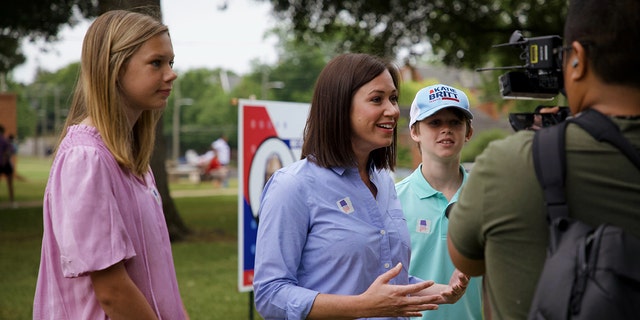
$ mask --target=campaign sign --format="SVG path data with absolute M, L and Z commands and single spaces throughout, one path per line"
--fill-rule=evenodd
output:
M 275 171 L 300 159 L 303 137 L 303 132 L 309 110 L 310 104 L 303 103 L 251 100 L 239 99 L 238 130 L 238 172 L 239 190 L 243 196 L 238 197 L 238 260 L 239 280 L 238 285 L 241 292 L 252 291 L 257 231 L 259 220 L 259 208 L 262 191 L 269 178 Z

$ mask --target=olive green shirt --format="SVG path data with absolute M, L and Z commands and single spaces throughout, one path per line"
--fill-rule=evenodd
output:
M 536 284 L 544 262 L 548 240 L 548 228 L 542 190 L 535 174 L 531 149 L 534 135 L 533 131 L 520 131 L 502 140 L 492 142 L 477 159 L 461 192 L 458 202 L 450 214 L 449 235 L 454 247 L 464 256 L 471 259 L 484 259 L 486 272 L 484 278 L 485 299 L 492 307 L 485 314 L 491 313 L 493 319 L 526 319 Z M 623 227 L 640 238 L 640 171 L 612 145 L 598 142 L 574 123 L 567 127 L 567 199 L 571 215 L 591 224 L 606 222 Z M 626 137 L 637 150 L 640 146 L 640 120 L 628 120 L 614 119 Z

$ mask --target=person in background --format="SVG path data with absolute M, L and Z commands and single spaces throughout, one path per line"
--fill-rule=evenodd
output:
M 218 159 L 220 166 L 220 175 L 222 182 L 221 182 L 223 187 L 228 187 L 228 175 L 231 151 L 228 142 L 227 136 L 224 134 L 214 141 L 211 146 L 215 153 Z
M 543 192 L 533 167 L 532 142 L 536 131 L 522 130 L 505 139 L 491 143 L 478 157 L 456 204 L 451 211 L 448 236 L 450 254 L 456 268 L 471 275 L 484 275 L 485 319 L 526 319 L 547 253 L 549 232 Z M 620 129 L 622 134 L 635 148 L 640 150 L 640 61 L 640 2 L 636 0 L 570 0 L 565 26 L 562 67 L 565 92 L 571 113 L 578 118 L 584 110 L 593 109 L 609 117 Z M 566 199 L 571 216 L 592 225 L 606 223 L 620 227 L 636 237 L 640 237 L 640 172 L 616 147 L 606 143 L 600 143 L 576 124 L 569 124 L 566 130 Z
M 187 315 L 180 296 L 162 204 L 149 164 L 154 142 L 156 125 L 167 103 L 176 74 L 173 70 L 174 51 L 167 27 L 150 15 L 119 10 L 101 14 L 89 27 L 83 42 L 79 76 L 69 113 L 58 143 L 44 196 L 43 210 L 44 226 L 41 257 L 33 308 L 33 319 L 186 319 Z
M 468 283 L 468 276 L 460 274 L 446 284 L 436 284 L 409 276 L 410 242 L 405 219 L 391 178 L 387 171 L 395 167 L 398 108 L 398 72 L 396 67 L 374 56 L 363 54 L 343 54 L 332 59 L 320 73 L 315 87 L 309 115 L 305 126 L 301 159 L 275 172 L 264 188 L 259 212 L 260 220 L 257 233 L 254 283 L 256 309 L 266 319 L 348 319 L 382 317 L 389 319 L 402 319 L 421 315 L 421 311 L 437 309 L 437 304 L 456 302 L 463 293 Z
M 26 178 L 18 173 L 17 170 L 17 160 L 18 148 L 19 146 L 17 141 L 15 137 L 15 135 L 11 134 L 9 136 L 8 134 L 8 139 L 11 144 L 13 147 L 13 154 L 11 158 L 11 162 L 13 169 L 13 175 L 14 181 L 17 180 L 22 181 L 26 181 Z
M 421 156 L 421 163 L 411 175 L 396 184 L 396 189 L 404 213 L 411 238 L 411 246 L 412 250 L 409 273 L 423 279 L 431 279 L 438 283 L 446 283 L 456 271 L 449 256 L 446 239 L 448 227 L 448 219 L 445 214 L 447 208 L 456 201 L 468 174 L 460 163 L 462 149 L 465 143 L 470 140 L 473 133 L 471 122 L 473 116 L 469 109 L 469 101 L 464 91 L 442 84 L 437 84 L 422 89 L 417 93 L 411 106 L 409 127 L 411 139 L 416 143 Z M 470 281 L 465 293 L 455 304 L 443 305 L 435 312 L 423 313 L 423 319 L 482 319 L 481 290 L 481 279 L 475 278 Z
M 7 182 L 9 201 L 12 207 L 17 207 L 17 203 L 15 202 L 14 189 L 14 168 L 12 162 L 12 157 L 14 156 L 15 152 L 14 148 L 11 142 L 5 136 L 5 130 L 4 126 L 0 125 L 0 179 L 3 175 L 6 178 Z

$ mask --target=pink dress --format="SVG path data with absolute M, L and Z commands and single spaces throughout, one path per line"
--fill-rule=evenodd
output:
M 129 174 L 122 170 L 104 144 L 96 128 L 82 125 L 70 126 L 53 162 L 45 192 L 43 214 L 44 229 L 40 267 L 34 300 L 33 319 L 108 319 L 97 300 L 89 276 L 90 272 L 105 269 L 123 260 L 129 276 L 141 291 L 160 319 L 185 319 L 175 272 L 168 233 L 160 199 L 151 170 L 144 176 L 144 180 Z

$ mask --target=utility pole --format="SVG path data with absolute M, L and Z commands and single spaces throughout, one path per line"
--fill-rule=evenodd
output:
M 269 72 L 268 72 L 265 67 L 262 72 L 261 87 L 261 97 L 262 101 L 267 99 L 268 91 L 270 89 L 281 89 L 285 87 L 285 86 L 284 82 L 280 81 L 274 81 L 270 82 L 269 79 Z
M 180 114 L 181 106 L 187 106 L 193 104 L 193 99 L 189 98 L 182 98 L 181 95 L 178 81 L 174 81 L 174 98 L 172 130 L 172 158 L 177 166 L 180 152 Z

